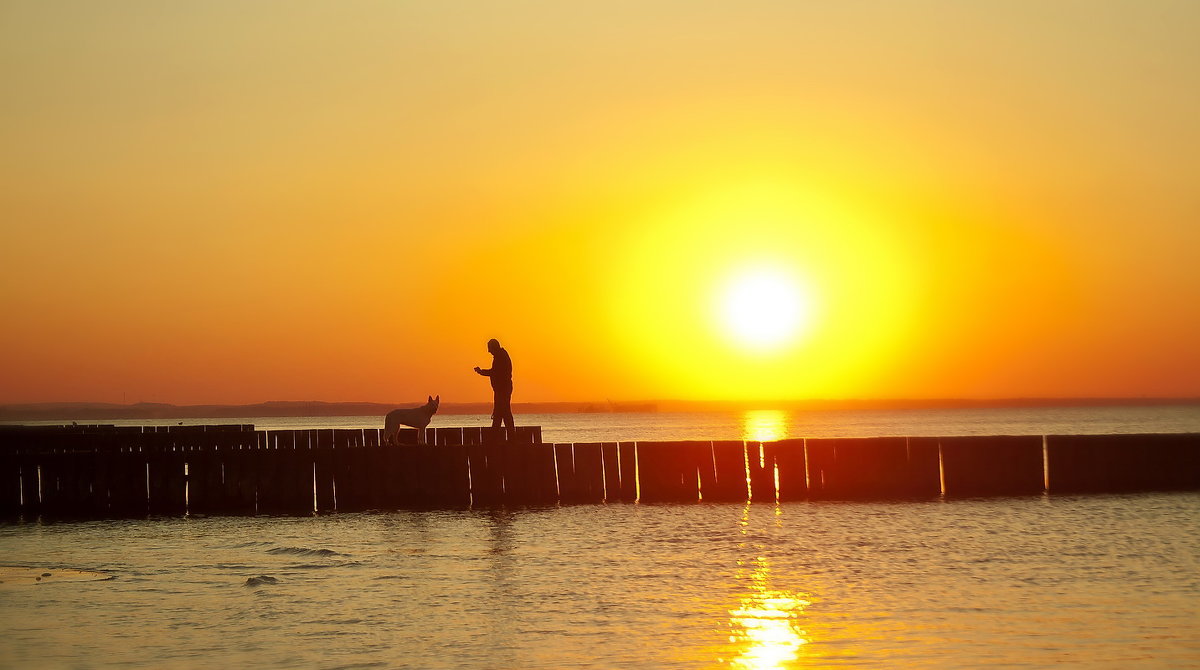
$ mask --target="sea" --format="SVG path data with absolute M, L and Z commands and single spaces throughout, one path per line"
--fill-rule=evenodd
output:
M 791 668 L 1200 668 L 1200 492 L 879 502 L 617 503 L 488 509 L 383 511 L 305 516 L 177 517 L 68 522 L 35 519 L 0 524 L 0 668 Z M 1200 406 L 1158 406 L 808 412 L 764 409 L 746 412 L 554 414 L 517 416 L 518 425 L 541 425 L 546 442 L 1007 434 L 1200 433 Z M 261 428 L 380 427 L 381 417 L 245 417 L 184 423 L 252 423 Z M 485 425 L 488 417 L 437 415 L 433 426 Z M 178 421 L 104 421 L 135 426 Z

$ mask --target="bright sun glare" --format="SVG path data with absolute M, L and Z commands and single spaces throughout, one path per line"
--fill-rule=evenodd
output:
M 755 351 L 770 350 L 794 341 L 809 327 L 811 316 L 810 300 L 797 279 L 784 272 L 773 269 L 755 269 L 738 274 L 726 283 L 719 298 L 719 319 L 727 334 L 741 347 Z

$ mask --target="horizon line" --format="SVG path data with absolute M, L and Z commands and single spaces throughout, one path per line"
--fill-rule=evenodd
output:
M 785 410 L 801 411 L 939 409 L 996 409 L 1054 407 L 1183 406 L 1200 405 L 1200 396 L 1081 396 L 1074 397 L 942 398 L 889 398 L 764 400 L 531 401 L 513 402 L 514 409 L 525 414 Z M 317 416 L 367 416 L 384 413 L 398 403 L 362 401 L 273 400 L 256 403 L 224 404 L 215 403 L 182 405 L 141 401 L 127 404 L 83 401 L 74 401 L 0 404 L 0 421 L 79 419 L 107 420 Z M 439 407 L 441 415 L 488 414 L 492 401 L 443 402 Z

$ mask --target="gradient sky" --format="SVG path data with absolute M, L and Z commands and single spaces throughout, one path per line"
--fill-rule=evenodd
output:
M 414 401 L 438 392 L 446 402 L 488 399 L 485 341 L 497 336 L 514 356 L 516 400 L 1200 396 L 1200 2 L 702 2 L 57 2 L 0 2 L 0 309 L 0 402 L 66 401 L 253 402 L 275 399 Z M 771 349 L 739 343 L 719 305 L 733 282 L 759 270 L 783 277 L 804 306 L 797 329 Z

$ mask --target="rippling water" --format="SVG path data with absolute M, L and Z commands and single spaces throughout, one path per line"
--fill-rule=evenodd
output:
M 197 668 L 258 666 L 276 668 L 565 668 L 1016 667 L 1200 667 L 1200 493 L 1077 497 L 1052 496 L 903 503 L 615 504 L 503 510 L 417 511 L 301 517 L 184 518 L 0 525 L 0 564 L 34 569 L 0 574 L 0 668 Z M 693 417 L 691 422 L 653 415 L 572 415 L 547 425 L 549 440 L 613 439 L 605 431 L 624 431 L 623 439 L 686 439 L 694 428 L 708 438 L 844 434 L 948 434 L 1196 430 L 1194 407 L 1093 414 L 1053 410 L 1022 419 L 1012 411 L 961 413 L 803 417 L 766 413 Z M 108 573 L 108 581 L 31 582 L 28 576 L 65 569 Z M 301 425 L 331 425 L 327 419 L 305 419 Z
M 0 546 L 5 563 L 96 569 L 116 576 L 112 581 L 0 586 L 0 665 L 7 667 L 264 667 L 559 668 L 573 667 L 758 668 L 857 666 L 894 667 L 1046 666 L 1063 663 L 1089 667 L 1179 667 L 1200 663 L 1200 494 L 1004 499 L 901 504 L 599 505 L 504 511 L 412 512 L 297 518 L 162 519 L 1 527 Z
M 1042 434 L 1168 433 L 1200 432 L 1200 404 L 1188 405 L 1125 407 L 1064 407 L 969 409 L 792 411 L 769 409 L 735 412 L 573 413 L 517 415 L 517 424 L 543 426 L 543 439 L 548 442 L 573 442 L 651 440 L 723 440 L 734 439 L 771 440 L 793 437 L 954 436 L 963 435 Z M 206 419 L 186 419 L 183 424 L 253 424 L 260 429 L 359 428 L 383 428 L 382 416 L 347 416 L 343 417 L 258 417 Z M 490 417 L 483 415 L 435 415 L 432 426 L 490 426 Z M 171 420 L 120 420 L 100 422 L 121 425 L 173 425 L 181 421 Z M 26 423 L 63 423 L 58 420 Z

